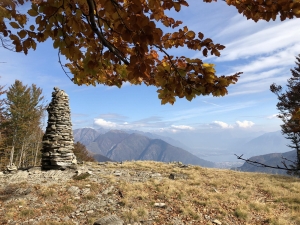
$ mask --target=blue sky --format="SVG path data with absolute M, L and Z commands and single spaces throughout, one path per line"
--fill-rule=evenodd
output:
M 121 89 L 100 85 L 96 87 L 90 86 L 77 86 L 70 82 L 58 63 L 57 50 L 53 48 L 50 40 L 39 44 L 36 51 L 31 50 L 27 56 L 0 48 L 0 62 L 7 62 L 0 65 L 0 84 L 9 87 L 17 78 L 27 84 L 34 83 L 41 87 L 48 103 L 51 99 L 51 93 L 55 85 L 66 91 L 69 96 L 72 115 L 73 128 L 92 127 L 96 128 L 100 126 L 112 129 L 134 129 L 161 133 L 166 135 L 191 132 L 195 134 L 199 131 L 212 130 L 230 130 L 238 132 L 257 131 L 262 131 L 266 132 L 279 130 L 281 121 L 273 115 L 278 112 L 276 108 L 277 99 L 275 95 L 269 91 L 269 86 L 274 82 L 285 86 L 287 79 L 291 76 L 290 69 L 295 67 L 295 58 L 300 52 L 300 19 L 295 19 L 282 22 L 278 19 L 274 22 L 261 21 L 256 23 L 240 15 L 234 7 L 229 7 L 222 1 L 215 3 L 204 3 L 200 1 L 189 0 L 190 7 L 183 7 L 181 13 L 169 12 L 175 19 L 182 20 L 184 25 L 195 31 L 204 33 L 205 37 L 210 37 L 216 43 L 224 44 L 226 48 L 221 53 L 221 57 L 203 57 L 201 52 L 190 51 L 186 49 L 174 49 L 168 52 L 179 56 L 198 57 L 207 62 L 216 64 L 217 75 L 229 75 L 239 71 L 244 72 L 237 83 L 228 88 L 229 94 L 224 97 L 199 96 L 191 102 L 184 99 L 177 99 L 174 105 L 161 105 L 154 87 L 135 86 L 125 83 Z

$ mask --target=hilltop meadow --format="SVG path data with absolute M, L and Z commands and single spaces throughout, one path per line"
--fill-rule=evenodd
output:
M 1 174 L 0 179 L 0 224 L 92 224 L 99 218 L 113 214 L 118 216 L 126 224 L 151 224 L 155 225 L 168 224 L 219 224 L 238 225 L 247 224 L 300 225 L 300 182 L 299 178 L 277 175 L 243 172 L 187 165 L 149 161 L 126 161 L 121 163 L 109 162 L 102 163 L 92 162 L 86 162 L 79 164 L 77 170 L 53 171 L 40 171 L 38 167 L 25 171 L 20 171 L 16 174 Z

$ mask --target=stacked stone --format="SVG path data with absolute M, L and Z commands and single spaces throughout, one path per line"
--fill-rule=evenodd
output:
M 42 158 L 42 169 L 65 169 L 72 166 L 77 163 L 76 158 L 73 152 L 74 147 L 73 143 L 74 143 L 72 127 L 70 116 L 69 98 L 67 94 L 62 90 L 56 87 L 55 87 L 52 96 L 52 100 L 47 109 L 48 113 L 48 124 L 45 133 L 43 137 Z

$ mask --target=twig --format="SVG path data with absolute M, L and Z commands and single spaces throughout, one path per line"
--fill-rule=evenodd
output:
M 59 61 L 58 61 L 62 68 L 62 69 L 66 75 L 70 80 L 73 84 L 74 82 L 73 81 L 67 73 L 64 68 L 61 61 L 60 56 L 60 51 L 59 49 L 58 54 Z
M 246 159 L 242 158 L 243 154 L 240 156 L 239 156 L 235 154 L 234 154 L 237 158 L 247 162 L 248 163 L 252 165 L 255 165 L 256 167 L 256 164 L 260 165 L 262 167 L 271 168 L 283 170 L 292 171 L 299 171 L 299 169 L 293 169 L 285 167 L 286 168 L 282 167 L 278 166 L 279 165 L 275 166 L 272 166 L 268 165 L 255 161 L 249 160 L 251 159 Z

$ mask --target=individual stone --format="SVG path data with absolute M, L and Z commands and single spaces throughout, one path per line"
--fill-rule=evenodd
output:
M 154 206 L 157 207 L 162 207 L 160 208 L 166 207 L 166 204 L 164 203 L 154 203 Z
M 218 225 L 222 225 L 222 224 L 219 220 L 215 219 L 211 222 Z
M 6 172 L 9 173 L 16 173 L 18 169 L 13 162 L 12 164 L 7 166 L 6 168 Z
M 68 95 L 62 90 L 56 87 L 52 93 L 52 100 L 47 109 L 48 113 L 48 124 L 45 133 L 43 137 L 42 160 L 42 169 L 46 170 L 53 169 L 60 169 L 73 168 L 77 163 L 76 157 L 73 152 L 74 146 L 74 141 L 73 136 L 71 119 L 70 115 L 69 100 Z
M 94 213 L 94 210 L 89 210 L 85 213 L 90 214 Z

